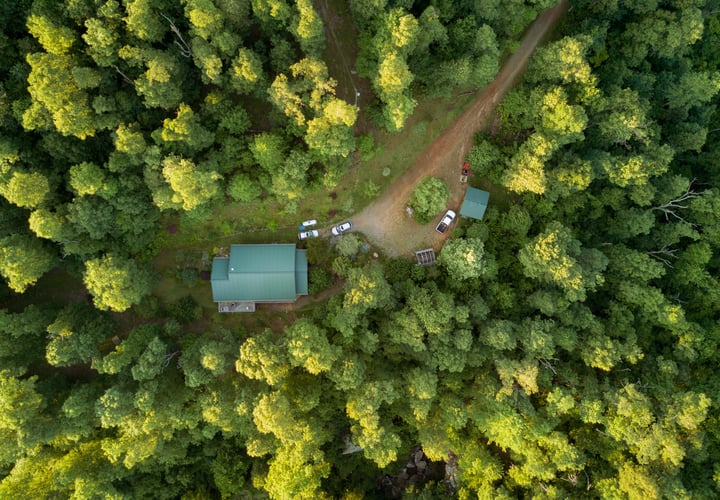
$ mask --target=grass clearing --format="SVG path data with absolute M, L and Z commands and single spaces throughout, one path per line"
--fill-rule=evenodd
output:
M 212 258 L 218 247 L 242 243 L 297 243 L 297 226 L 303 219 L 318 218 L 320 233 L 327 234 L 330 226 L 347 219 L 368 205 L 412 166 L 425 147 L 437 138 L 442 132 L 474 99 L 474 94 L 424 99 L 419 103 L 401 132 L 390 133 L 371 124 L 364 110 L 374 100 L 370 83 L 356 74 L 354 68 L 357 51 L 357 33 L 348 4 L 339 0 L 315 0 L 315 7 L 323 18 L 326 35 L 325 59 L 331 76 L 337 80 L 336 95 L 352 104 L 357 103 L 360 109 L 356 132 L 367 134 L 366 146 L 361 153 L 355 153 L 347 170 L 332 190 L 320 188 L 304 194 L 293 214 L 289 213 L 281 203 L 267 199 L 245 204 L 230 203 L 218 206 L 205 221 L 193 221 L 184 216 L 178 223 L 176 234 L 163 234 L 162 254 L 155 259 L 155 264 L 163 277 L 155 288 L 155 294 L 164 302 L 172 302 L 190 293 L 203 308 L 204 312 L 223 324 L 252 325 L 257 319 L 268 325 L 261 309 L 252 315 L 235 315 L 243 318 L 225 319 L 225 315 L 218 315 L 212 302 L 209 283 L 201 280 L 189 287 L 179 279 L 178 252 L 206 253 Z
M 354 183 L 357 186 L 362 186 L 369 180 L 380 186 L 379 195 L 388 186 L 397 180 L 410 168 L 414 165 L 416 159 L 428 144 L 432 143 L 442 132 L 473 100 L 472 94 L 458 97 L 443 97 L 426 99 L 418 105 L 402 131 L 393 133 L 378 129 L 373 130 L 372 134 L 375 143 L 376 153 L 366 161 L 359 160 L 350 175 L 355 175 Z M 364 196 L 359 192 L 362 202 L 355 210 L 363 208 L 373 200 Z M 390 173 L 384 176 L 388 168 Z
M 208 281 L 199 281 L 190 288 L 178 279 L 177 253 L 182 252 L 207 253 L 211 259 L 219 247 L 243 243 L 297 243 L 298 223 L 309 218 L 318 218 L 320 230 L 328 231 L 330 226 L 346 219 L 369 204 L 386 188 L 398 179 L 412 166 L 427 144 L 431 143 L 473 99 L 472 94 L 459 97 L 445 97 L 428 99 L 420 103 L 402 131 L 393 134 L 377 128 L 371 132 L 374 142 L 373 153 L 363 161 L 357 154 L 348 170 L 342 177 L 333 191 L 317 190 L 304 195 L 295 214 L 286 213 L 282 204 L 271 199 L 257 200 L 249 204 L 230 204 L 216 209 L 206 220 L 194 221 L 187 218 L 168 219 L 167 225 L 176 222 L 177 232 L 173 234 L 164 234 L 162 243 L 163 251 L 155 260 L 155 266 L 163 276 L 153 292 L 164 302 L 172 302 L 188 294 L 192 295 L 207 313 L 217 311 L 211 299 L 210 287 Z

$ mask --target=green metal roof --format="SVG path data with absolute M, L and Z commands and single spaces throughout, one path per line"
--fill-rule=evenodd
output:
M 231 245 L 229 261 L 229 273 L 268 272 L 294 272 L 295 268 L 295 256 L 296 248 L 294 244 L 250 244 L 246 245 Z
M 218 280 L 222 279 L 227 280 L 228 278 L 228 266 L 229 260 L 226 258 L 215 258 L 212 263 L 212 267 L 211 280 L 219 279 Z
M 295 301 L 297 294 L 308 294 L 308 283 L 307 260 L 304 250 L 297 250 L 294 244 L 260 244 L 256 245 L 231 245 L 229 258 L 214 258 L 213 263 L 211 281 L 214 302 L 272 302 Z
M 468 186 L 463 203 L 460 209 L 460 215 L 480 220 L 483 218 L 489 201 L 489 192 L 474 188 Z
M 296 289 L 298 295 L 308 295 L 308 266 L 306 252 L 305 250 L 296 250 L 295 257 L 295 263 Z

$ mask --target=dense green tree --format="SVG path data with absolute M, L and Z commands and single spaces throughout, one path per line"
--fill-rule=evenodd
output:
M 310 149 L 317 152 L 324 157 L 340 156 L 345 157 L 355 149 L 355 140 L 352 129 L 357 117 L 357 108 L 337 98 L 330 98 L 323 106 L 320 114 L 308 122 L 305 140 Z
M 288 349 L 290 356 L 290 361 L 293 366 L 301 366 L 311 374 L 316 375 L 330 370 L 334 361 L 339 355 L 339 350 L 328 342 L 326 331 L 311 322 L 299 320 L 284 331 L 288 337 Z
M 552 140 L 556 141 L 562 144 L 576 142 L 584 137 L 582 133 L 586 126 L 588 119 L 584 109 L 580 106 L 569 104 L 567 94 L 562 87 L 555 87 L 545 94 L 542 99 L 541 118 L 541 129 L 542 133 Z
M 605 270 L 608 260 L 602 253 L 595 249 L 582 249 L 580 242 L 573 237 L 571 232 L 560 223 L 555 222 L 548 225 L 545 231 L 520 250 L 518 257 L 523 266 L 525 274 L 529 277 L 539 279 L 545 283 L 557 285 L 563 290 L 569 300 L 585 300 L 587 291 L 592 291 L 605 281 L 601 273 Z
M 365 310 L 371 308 L 381 308 L 386 306 L 391 301 L 392 293 L 389 285 L 383 275 L 382 268 L 375 260 L 363 268 L 354 268 L 349 271 L 346 283 L 346 294 L 344 300 L 345 306 L 352 309 L 356 309 Z
M 271 100 L 279 109 L 299 127 L 304 127 L 308 119 L 308 114 L 313 111 L 318 112 L 321 108 L 326 97 L 333 94 L 337 82 L 329 77 L 327 67 L 322 60 L 311 58 L 305 58 L 292 65 L 289 69 L 292 79 L 284 74 L 279 74 L 271 85 L 269 92 Z
M 265 76 L 262 65 L 262 61 L 258 55 L 250 49 L 244 47 L 239 49 L 237 56 L 233 59 L 230 71 L 230 83 L 235 90 L 243 95 L 261 89 L 264 82 Z
M 94 121 L 95 115 L 89 104 L 87 94 L 80 88 L 72 73 L 75 63 L 72 58 L 66 55 L 45 53 L 34 53 L 27 56 L 27 61 L 31 68 L 28 78 L 28 90 L 32 98 L 32 104 L 23 112 L 23 125 L 27 130 L 46 129 L 55 129 L 62 134 L 76 137 L 83 139 L 93 136 L 96 130 Z
M 183 103 L 178 108 L 175 119 L 165 119 L 160 134 L 160 139 L 166 143 L 180 143 L 186 146 L 190 152 L 194 152 L 202 150 L 214 143 L 214 135 L 202 126 L 198 117 L 188 105 Z
M 43 347 L 47 324 L 50 320 L 50 311 L 46 311 L 34 305 L 30 305 L 20 312 L 9 312 L 0 308 L 0 358 L 3 368 L 10 376 L 23 376 L 31 363 L 37 361 Z
M 313 160 L 311 155 L 299 149 L 292 149 L 288 154 L 282 165 L 276 174 L 272 179 L 270 186 L 271 191 L 281 200 L 293 202 L 301 196 L 306 186 L 307 178 L 307 174 L 311 166 Z
M 632 65 L 640 64 L 642 60 L 641 56 L 654 55 L 665 58 L 671 58 L 680 56 L 687 52 L 690 45 L 694 44 L 702 35 L 703 27 L 701 11 L 694 6 L 688 5 L 677 10 L 671 11 L 661 8 L 654 7 L 652 13 L 643 11 L 644 16 L 637 22 L 629 22 L 622 38 L 626 45 L 619 49 Z
M 402 129 L 417 103 L 413 98 L 409 96 L 408 88 L 413 80 L 413 76 L 409 69 L 407 64 L 403 57 L 396 53 L 391 52 L 382 58 L 378 67 L 378 74 L 374 81 L 378 93 L 386 103 L 383 109 L 383 115 L 385 119 L 385 126 L 391 131 L 398 131 Z
M 338 240 L 336 247 L 339 254 L 349 257 L 355 255 L 359 251 L 361 243 L 357 236 L 351 234 L 342 235 Z
M 253 13 L 259 18 L 265 22 L 275 20 L 279 23 L 286 23 L 292 14 L 292 10 L 289 4 L 284 0 L 254 0 L 252 4 Z
M 622 187 L 633 185 L 643 185 L 647 183 L 650 177 L 660 175 L 666 171 L 673 157 L 673 151 L 667 146 L 661 146 L 653 151 L 649 151 L 644 155 L 631 155 L 614 158 L 609 162 L 602 165 L 610 181 Z
M 107 199 L 112 198 L 117 192 L 119 187 L 117 181 L 106 173 L 104 170 L 95 164 L 88 162 L 84 162 L 70 167 L 70 178 L 69 183 L 71 188 L 78 196 L 89 195 L 97 195 Z
M 125 5 L 127 16 L 123 19 L 130 33 L 141 40 L 151 42 L 157 42 L 163 37 L 168 29 L 167 23 L 165 19 L 158 15 L 167 7 L 163 0 L 129 0 Z
M 139 303 L 141 299 L 149 293 L 153 284 L 153 275 L 146 266 L 118 255 L 109 254 L 100 258 L 92 259 L 85 262 L 84 282 L 89 291 L 93 296 L 93 302 L 97 308 L 103 310 L 124 311 L 134 304 Z
M 567 84 L 572 83 L 585 87 L 594 87 L 596 78 L 592 73 L 591 67 L 586 57 L 590 42 L 589 38 L 581 35 L 573 37 L 567 36 L 540 49 L 529 67 L 528 75 L 531 82 L 540 80 L 557 81 Z
M 72 223 L 76 231 L 87 235 L 94 240 L 100 241 L 109 235 L 115 232 L 115 227 L 116 212 L 113 206 L 98 196 L 82 196 L 74 199 L 72 203 L 67 207 L 67 220 Z
M 290 66 L 291 79 L 283 72 L 276 77 L 269 91 L 271 102 L 289 118 L 304 135 L 305 140 L 309 147 L 324 157 L 347 156 L 354 148 L 353 126 L 357 117 L 356 108 L 335 97 L 336 81 L 329 77 L 325 63 L 319 59 L 305 58 Z
M 40 209 L 32 212 L 28 219 L 28 224 L 30 228 L 37 236 L 55 241 L 61 243 L 70 243 L 75 237 L 75 233 L 63 211 L 59 213 L 50 211 L 45 209 Z
M 117 151 L 128 154 L 132 157 L 138 157 L 145 152 L 147 145 L 142 132 L 139 128 L 138 124 L 120 124 L 115 131 L 114 136 L 114 144 Z
M 631 140 L 646 144 L 651 136 L 655 134 L 653 123 L 649 116 L 649 101 L 642 98 L 634 89 L 613 87 L 607 96 L 604 113 L 606 114 L 598 124 L 601 134 L 609 143 L 627 146 Z
M 188 339 L 187 346 L 183 348 L 179 361 L 185 376 L 185 382 L 188 387 L 199 387 L 207 384 L 230 370 L 233 366 L 238 347 L 237 342 L 229 332 L 222 332 L 218 335 L 207 334 Z
M 484 250 L 484 243 L 480 239 L 474 238 L 452 239 L 445 244 L 437 262 L 443 265 L 451 279 L 458 282 L 482 276 L 488 272 L 490 266 Z
M 142 325 L 133 329 L 126 339 L 125 339 L 110 352 L 106 354 L 102 359 L 95 358 L 92 362 L 92 367 L 100 373 L 113 375 L 120 373 L 127 367 L 131 365 L 138 358 L 152 338 L 160 335 L 160 328 L 156 325 Z
M 433 177 L 427 177 L 416 186 L 412 193 L 409 201 L 409 205 L 414 211 L 413 216 L 419 223 L 424 224 L 428 223 L 432 218 L 445 208 L 450 194 L 448 186 L 440 179 Z
M 346 405 L 347 416 L 358 422 L 351 429 L 353 436 L 353 442 L 362 447 L 364 456 L 373 461 L 380 467 L 385 467 L 396 459 L 401 440 L 388 422 L 382 422 L 377 412 L 383 404 L 392 403 L 398 396 L 397 387 L 390 381 L 369 381 L 350 393 Z
M 185 12 L 187 19 L 191 22 L 193 33 L 205 40 L 208 40 L 212 38 L 223 30 L 224 18 L 223 13 L 212 1 L 202 0 L 190 0 L 185 2 Z
M 149 49 L 137 54 L 120 51 L 120 56 L 132 61 L 132 57 L 137 57 L 139 61 L 147 69 L 135 80 L 135 90 L 144 97 L 144 102 L 147 107 L 157 107 L 167 110 L 176 108 L 182 103 L 182 91 L 179 84 L 182 80 L 182 65 L 180 60 L 171 53 L 164 51 Z M 135 0 L 135 2 L 143 2 L 146 0 Z
M 379 66 L 377 82 L 380 95 L 387 101 L 391 101 L 393 97 L 400 95 L 405 91 L 412 81 L 412 76 L 406 63 L 402 57 L 395 53 L 389 53 L 381 62 Z
M 76 33 L 69 27 L 63 25 L 63 17 L 60 10 L 50 2 L 42 1 L 35 1 L 32 6 L 30 15 L 27 20 L 27 27 L 31 35 L 36 38 L 43 48 L 49 53 L 59 55 L 68 54 L 74 43 L 76 43 Z
M 46 357 L 49 363 L 54 366 L 67 366 L 87 362 L 99 355 L 98 345 L 109 337 L 114 330 L 114 323 L 108 315 L 97 310 L 85 303 L 75 303 L 65 307 L 47 328 L 49 341 L 46 347 Z
M 720 89 L 720 74 L 716 73 L 702 72 L 688 72 L 681 75 L 677 82 L 672 82 L 666 92 L 666 99 L 667 105 L 671 108 L 682 108 L 687 109 L 694 106 L 698 106 L 709 102 L 712 98 Z
M 31 236 L 22 234 L 14 234 L 0 239 L 0 273 L 7 281 L 8 286 L 17 293 L 22 293 L 30 286 L 36 283 L 37 279 L 51 269 L 57 263 L 54 253 L 39 240 Z
M 211 44 L 199 38 L 194 38 L 191 42 L 191 49 L 195 63 L 202 71 L 202 78 L 205 83 L 222 83 L 222 78 L 223 62 Z
M 468 161 L 473 171 L 478 175 L 483 175 L 490 172 L 495 168 L 501 157 L 501 154 L 497 147 L 487 140 L 481 140 L 478 144 L 474 145 L 468 154 Z
M 545 168 L 545 162 L 550 158 L 559 145 L 540 133 L 535 133 L 525 142 L 521 145 L 517 152 L 509 161 L 509 166 L 503 175 L 503 183 L 509 190 L 519 193 L 529 192 L 540 195 L 544 194 L 547 188 L 547 180 Z
M 256 162 L 265 170 L 272 175 L 275 174 L 282 164 L 284 160 L 287 149 L 287 142 L 281 135 L 273 133 L 264 133 L 254 136 L 253 141 L 250 145 L 250 149 Z
M 227 188 L 227 193 L 233 200 L 244 203 L 247 203 L 256 199 L 261 195 L 261 187 L 249 176 L 243 173 L 236 173 L 229 182 Z
M 157 336 L 152 338 L 146 346 L 145 350 L 139 355 L 136 362 L 131 370 L 132 377 L 137 381 L 145 381 L 154 379 L 162 372 L 167 365 L 168 357 L 168 346 Z
M 10 202 L 18 206 L 25 208 L 35 208 L 41 205 L 48 196 L 50 192 L 50 186 L 47 177 L 41 173 L 37 172 L 29 172 L 15 171 L 9 177 L 6 183 L 0 184 L 0 193 Z
M 90 18 L 85 20 L 84 25 L 86 29 L 82 37 L 83 40 L 88 46 L 87 52 L 98 65 L 105 67 L 111 66 L 116 63 L 118 57 L 117 53 L 120 47 L 119 34 L 118 30 L 120 22 L 119 6 L 108 3 L 108 10 L 113 9 L 101 18 Z
M 42 442 L 43 438 L 47 436 L 49 428 L 43 429 L 43 418 L 42 411 L 47 404 L 46 400 L 38 391 L 36 385 L 38 381 L 38 376 L 20 379 L 12 376 L 6 371 L 1 371 L 0 377 L 0 427 L 9 449 L 3 452 L 3 462 L 13 461 L 26 449 Z
M 244 341 L 240 348 L 240 355 L 235 365 L 236 371 L 252 379 L 265 381 L 268 385 L 278 385 L 289 372 L 287 352 L 273 342 L 270 331 L 266 330 L 263 334 L 251 337 Z
M 159 208 L 181 208 L 187 211 L 195 209 L 213 199 L 219 192 L 218 182 L 222 177 L 210 168 L 204 168 L 200 165 L 196 166 L 191 160 L 170 154 L 162 162 L 162 175 L 172 190 L 169 204 L 164 200 L 159 202 Z
M 318 55 L 323 51 L 325 39 L 323 24 L 321 19 L 310 0 L 296 0 L 296 6 L 298 13 L 296 19 L 292 24 L 291 29 L 297 38 L 300 45 L 304 53 L 310 55 Z

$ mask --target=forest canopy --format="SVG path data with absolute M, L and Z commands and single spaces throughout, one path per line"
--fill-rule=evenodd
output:
M 0 5 L 0 304 L 0 498 L 232 498 L 262 494 L 278 499 L 371 497 L 714 498 L 720 491 L 719 391 L 720 289 L 720 122 L 720 4 L 715 0 L 628 2 L 574 0 L 554 36 L 538 49 L 521 79 L 498 107 L 494 126 L 477 134 L 468 158 L 474 178 L 494 191 L 484 221 L 460 220 L 432 267 L 421 267 L 404 257 L 372 257 L 361 234 L 345 235 L 335 246 L 322 237 L 306 243 L 313 290 L 334 293 L 278 321 L 224 322 L 189 294 L 200 276 L 191 258 L 175 250 L 177 294 L 159 296 L 154 287 L 168 276 L 156 264 L 168 256 L 168 226 L 211 221 L 229 203 L 250 213 L 262 198 L 283 215 L 300 213 L 309 195 L 334 191 L 356 155 L 359 120 L 373 130 L 400 131 L 423 99 L 483 88 L 491 81 L 530 23 L 554 1 L 182 0 L 21 0 Z M 353 21 L 351 65 L 373 94 L 362 109 L 339 93 L 345 70 L 333 55 L 339 46 L 327 28 L 339 11 Z

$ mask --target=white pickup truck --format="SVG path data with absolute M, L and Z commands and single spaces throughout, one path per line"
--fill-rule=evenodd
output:
M 440 233 L 445 233 L 448 228 L 456 217 L 456 213 L 452 210 L 447 210 L 447 211 L 440 222 L 436 227 L 436 231 Z

